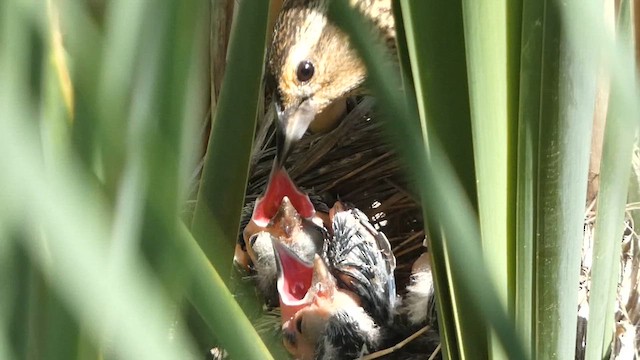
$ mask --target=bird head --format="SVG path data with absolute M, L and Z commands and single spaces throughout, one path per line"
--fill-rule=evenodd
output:
M 292 148 L 292 144 L 301 138 L 317 116 L 330 110 L 337 99 L 343 99 L 362 84 L 366 75 L 365 67 L 355 50 L 350 47 L 347 35 L 328 20 L 326 14 L 327 6 L 325 1 L 287 1 L 277 20 L 268 58 L 268 86 L 273 90 L 278 119 L 278 147 L 277 162 L 283 163 Z
M 242 235 L 239 239 L 235 250 L 234 261 L 251 273 L 268 304 L 275 306 L 278 302 L 276 286 L 277 273 L 275 256 L 272 241 L 277 240 L 281 242 L 305 261 L 311 262 L 315 254 L 322 250 L 324 240 L 327 236 L 323 230 L 328 214 L 324 213 L 326 205 L 318 203 L 317 198 L 314 206 L 307 194 L 299 190 L 289 177 L 285 169 L 274 167 L 264 194 L 253 205 L 247 214 L 247 219 L 242 227 Z M 315 206 L 319 206 L 319 212 L 315 211 Z
M 248 241 L 247 251 L 254 264 L 260 255 L 255 253 L 255 249 L 261 249 L 264 254 L 273 259 L 273 250 L 270 239 L 275 238 L 307 261 L 311 261 L 316 253 L 321 250 L 325 238 L 323 218 L 317 215 L 314 207 L 308 195 L 297 188 L 284 168 L 274 166 L 264 195 L 257 200 L 254 209 L 251 220 L 242 233 Z M 266 241 L 260 241 L 260 246 L 255 246 L 260 238 Z M 268 232 L 269 236 L 260 233 Z M 272 266 L 276 265 L 271 260 Z
M 316 213 L 315 208 L 308 195 L 298 189 L 283 167 L 274 166 L 271 172 L 266 189 L 263 195 L 258 198 L 250 209 L 243 209 L 243 212 L 247 211 L 247 219 L 242 226 L 242 236 L 238 241 L 235 252 L 234 261 L 248 270 L 251 264 L 255 265 L 258 255 L 256 255 L 252 245 L 262 238 L 268 240 L 258 242 L 264 245 L 259 248 L 267 251 L 263 254 L 272 253 L 272 246 L 268 236 L 264 234 L 257 236 L 261 231 L 272 235 L 285 234 L 292 238 L 294 230 L 304 225 L 308 219 L 315 223 L 323 223 L 326 216 L 321 213 Z M 275 263 L 271 261 L 273 269 L 275 272 Z M 273 260 L 273 254 L 270 259 Z
M 302 258 L 290 248 L 277 239 L 273 238 L 273 246 L 278 270 L 277 287 L 279 295 L 282 318 L 284 323 L 294 318 L 294 315 L 300 310 L 304 308 L 322 303 L 324 299 L 333 299 L 339 291 L 336 286 L 335 280 L 330 273 L 323 260 L 318 255 L 314 255 L 312 262 Z
M 280 300 L 280 305 L 283 323 L 283 340 L 286 349 L 298 359 L 315 359 L 318 352 L 326 352 L 328 349 L 320 349 L 323 345 L 323 339 L 331 339 L 325 343 L 332 349 L 340 345 L 335 340 L 336 329 L 341 329 L 345 333 L 353 334 L 355 341 L 346 341 L 349 346 L 360 343 L 357 339 L 370 336 L 362 333 L 361 329 L 372 330 L 376 328 L 371 319 L 360 306 L 360 299 L 350 291 L 338 288 L 335 279 L 320 256 L 316 255 L 312 263 L 305 262 L 277 240 L 273 242 L 276 255 L 279 273 L 277 284 Z M 349 316 L 349 321 L 345 322 L 345 313 Z M 345 338 L 340 338 L 339 342 L 344 342 Z M 361 323 L 370 325 L 364 327 Z
M 396 294 L 394 275 L 395 261 L 387 239 L 370 225 L 365 215 L 357 209 L 350 209 L 338 202 L 330 211 L 332 239 L 324 242 L 322 257 L 315 256 L 313 263 L 305 262 L 278 241 L 273 242 L 278 265 L 278 289 L 283 322 L 283 335 L 285 347 L 298 358 L 309 359 L 322 355 L 330 358 L 334 354 L 343 355 L 345 351 L 357 357 L 363 346 L 371 350 L 379 341 L 378 324 L 385 324 L 390 320 Z

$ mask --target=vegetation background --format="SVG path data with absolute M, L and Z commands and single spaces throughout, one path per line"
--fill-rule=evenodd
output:
M 266 347 L 236 300 L 255 306 L 255 300 L 235 298 L 228 289 L 242 286 L 232 277 L 231 264 L 257 122 L 265 112 L 261 87 L 265 47 L 279 1 L 5 0 L 0 3 L 0 359 L 179 359 L 204 357 L 209 345 L 221 345 L 233 359 L 264 359 L 283 356 L 276 341 Z M 408 168 L 430 229 L 429 246 L 433 256 L 443 353 L 446 358 L 543 359 L 637 357 L 638 262 L 637 237 L 632 226 L 640 196 L 637 138 L 639 106 L 634 45 L 635 1 L 586 0 L 396 1 L 395 6 L 399 31 L 400 69 L 369 34 L 366 24 L 341 1 L 331 2 L 330 16 L 348 32 L 370 69 L 371 87 L 384 129 Z M 597 196 L 597 207 L 588 207 Z

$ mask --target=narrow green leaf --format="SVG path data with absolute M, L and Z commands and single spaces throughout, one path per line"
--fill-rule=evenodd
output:
M 149 22 L 144 20 L 145 15 L 156 12 L 166 6 L 153 6 L 150 2 L 141 1 L 131 2 L 124 0 L 110 2 L 105 15 L 105 32 L 102 52 L 101 65 L 97 81 L 97 110 L 99 129 L 99 133 L 104 139 L 101 150 L 102 162 L 104 166 L 104 181 L 108 194 L 114 194 L 120 179 L 123 167 L 126 147 L 127 103 L 131 96 L 130 92 L 133 86 L 136 59 L 139 55 L 142 34 L 145 27 Z M 160 21 L 154 17 L 155 23 Z
M 192 226 L 193 234 L 209 259 L 214 263 L 222 278 L 226 281 L 229 277 L 235 244 L 248 174 L 251 149 L 254 136 L 257 113 L 261 99 L 260 94 L 265 51 L 266 34 L 269 6 L 269 1 L 242 1 L 239 5 L 237 18 L 232 31 L 227 62 L 226 75 L 223 81 L 219 100 L 213 121 Z M 213 221 L 219 224 L 221 237 L 213 238 Z
M 513 190 L 511 180 L 513 175 L 510 167 L 512 148 L 510 134 L 515 119 L 509 119 L 507 102 L 509 98 L 508 69 L 506 1 L 494 1 L 489 4 L 471 0 L 462 1 L 469 82 L 469 91 L 476 173 L 478 181 L 478 201 L 480 224 L 484 254 L 492 276 L 497 286 L 501 303 L 511 314 L 513 310 L 513 274 L 509 261 L 513 247 L 513 224 L 509 221 L 511 217 L 509 201 Z M 490 335 L 489 351 L 493 358 L 505 358 L 501 350 Z M 477 353 L 478 349 L 465 349 L 465 356 L 470 357 Z
M 30 301 L 30 290 L 34 287 L 32 283 L 34 268 L 23 249 L 16 247 L 9 252 L 12 256 L 9 269 L 13 271 L 7 274 L 12 274 L 13 280 L 7 283 L 10 291 L 3 300 L 7 301 L 5 311 L 6 328 L 8 332 L 9 336 L 8 340 L 11 345 L 13 352 L 20 358 L 27 358 L 29 351 L 28 345 L 31 330 L 29 326 L 29 311 L 32 310 Z M 9 241 L 20 240 L 16 235 L 15 239 L 7 237 L 3 241 Z
M 572 33 L 568 24 L 577 21 L 577 8 L 587 6 L 584 2 L 570 1 L 563 3 L 549 0 L 545 5 L 542 23 L 543 31 L 542 67 L 538 70 L 543 74 L 540 88 L 541 108 L 539 121 L 537 186 L 538 192 L 536 220 L 535 271 L 535 324 L 534 357 L 548 359 L 573 358 L 575 352 L 577 295 L 583 234 L 583 217 L 586 198 L 588 166 L 590 149 L 592 121 L 594 111 L 596 80 L 595 53 L 590 40 L 582 34 Z
M 617 25 L 620 36 L 619 41 L 609 42 L 607 43 L 615 46 L 616 59 L 616 64 L 612 66 L 615 76 L 613 86 L 616 90 L 621 92 L 623 112 L 621 116 L 628 116 L 628 114 L 639 114 L 638 79 L 637 64 L 638 58 L 636 44 L 637 44 L 636 33 L 640 27 L 637 26 L 637 12 L 636 8 L 637 4 L 632 1 L 624 0 L 620 2 L 620 8 Z M 610 283 L 610 293 L 618 293 L 618 283 L 619 277 L 612 272 Z M 616 313 L 611 312 L 606 314 L 606 318 L 605 323 L 615 323 Z M 614 332 L 605 333 L 604 344 L 608 344 L 613 342 Z M 634 123 L 637 139 L 639 127 L 637 121 Z M 634 73 L 633 81 L 629 81 L 628 74 Z
M 23 288 L 24 281 L 21 282 L 21 267 L 24 267 L 26 262 L 19 262 L 18 253 L 18 248 L 14 240 L 10 234 L 10 230 L 0 216 L 0 358 L 7 359 L 17 359 L 16 354 L 17 342 L 24 333 L 12 329 L 12 320 L 16 313 L 16 309 L 17 301 L 24 300 L 18 298 L 19 292 L 19 286 Z
M 621 243 L 627 193 L 621 189 L 628 189 L 631 172 L 630 164 L 638 124 L 635 116 L 637 107 L 636 89 L 631 93 L 622 89 L 620 83 L 629 79 L 621 78 L 620 73 L 635 73 L 635 62 L 632 57 L 633 51 L 633 24 L 632 20 L 633 8 L 633 1 L 622 1 L 620 7 L 620 20 L 617 41 L 626 51 L 620 57 L 626 66 L 613 76 L 612 87 L 605 128 L 597 205 L 589 297 L 589 317 L 586 342 L 585 359 L 592 360 L 605 358 L 610 349 L 615 328 L 614 317 L 616 306 L 617 288 L 620 269 L 619 261 L 622 249 Z
M 15 353 L 15 343 L 11 335 L 11 321 L 18 294 L 19 276 L 18 267 L 25 264 L 20 264 L 16 255 L 17 251 L 17 247 L 15 242 L 9 234 L 10 230 L 6 224 L 2 220 L 2 216 L 0 216 L 0 358 L 5 359 L 13 359 L 17 358 Z
M 44 358 L 55 360 L 65 360 L 77 358 L 79 335 L 78 325 L 71 313 L 64 305 L 59 297 L 58 298 L 49 286 L 47 292 L 46 312 L 47 316 L 44 322 L 36 324 L 44 334 L 44 339 L 46 343 L 43 349 Z
M 228 351 L 233 359 L 271 359 L 272 357 L 253 327 L 216 270 L 211 264 L 204 253 L 185 226 L 180 226 L 180 240 L 176 242 L 177 250 L 183 254 L 184 265 L 191 267 L 192 284 L 188 287 L 187 296 L 220 341 L 224 349 Z M 216 232 L 215 227 L 211 227 Z
M 417 106 L 425 133 L 433 133 L 440 139 L 460 178 L 471 201 L 476 202 L 476 189 L 468 96 L 459 95 L 468 93 L 461 3 L 456 2 L 438 3 L 434 1 L 415 1 L 401 1 L 409 51 L 417 98 Z M 455 326 L 452 309 L 448 307 L 455 298 L 456 314 L 455 322 L 467 323 L 473 322 L 478 319 L 468 312 L 465 300 L 452 294 L 450 299 L 446 271 L 447 266 L 444 249 L 436 249 L 441 241 L 431 241 L 431 252 L 439 255 L 434 257 L 434 272 L 439 293 L 439 315 L 441 330 L 443 336 L 444 352 L 455 358 L 458 351 L 455 339 Z M 466 337 L 463 331 L 474 327 L 461 325 L 462 337 L 466 339 L 477 339 L 484 343 L 480 336 Z M 430 228 L 430 237 L 441 237 L 447 234 L 438 234 L 437 228 Z M 406 93 L 413 94 L 413 88 Z M 449 36 L 435 35 L 445 33 Z
M 42 276 L 31 263 L 30 270 L 28 276 L 28 289 L 25 298 L 20 299 L 26 303 L 27 315 L 25 320 L 26 332 L 21 336 L 25 336 L 25 358 L 30 359 L 37 359 L 43 357 L 46 343 L 46 331 L 43 331 L 42 324 L 46 323 L 47 318 L 46 305 L 48 301 L 48 296 Z
M 459 287 L 460 295 L 470 298 L 471 311 L 483 321 L 487 322 L 497 335 L 510 358 L 527 359 L 505 310 L 501 305 L 481 255 L 480 257 L 479 231 L 474 212 L 458 179 L 437 138 L 422 139 L 417 109 L 408 107 L 402 94 L 396 90 L 402 87 L 399 76 L 379 43 L 372 42 L 364 19 L 344 2 L 332 2 L 330 6 L 330 17 L 351 36 L 352 42 L 367 64 L 372 90 L 380 102 L 383 113 L 387 118 L 383 123 L 390 137 L 414 174 L 413 178 L 421 192 L 421 199 L 430 223 L 442 227 L 447 234 L 446 249 L 451 255 L 451 276 Z M 429 141 L 428 153 L 424 141 Z M 478 333 L 483 333 L 481 327 Z
M 5 117 L 0 118 L 0 163 L 2 168 L 10 170 L 0 175 L 0 197 L 9 209 L 16 209 L 12 213 L 0 212 L 2 223 L 10 222 L 31 229 L 41 227 L 44 237 L 26 236 L 21 243 L 35 263 L 49 272 L 52 286 L 78 318 L 91 330 L 91 334 L 98 335 L 117 324 L 117 331 L 113 331 L 114 341 L 119 345 L 112 350 L 123 358 L 145 358 L 150 357 L 158 359 L 195 358 L 195 354 L 182 329 L 176 328 L 170 344 L 163 330 L 169 322 L 167 303 L 159 287 L 141 262 L 121 271 L 122 276 L 105 277 L 108 230 L 105 201 L 76 167 L 67 161 L 61 161 L 56 164 L 57 171 L 47 174 L 41 170 L 42 159 L 39 151 L 30 144 L 37 144 L 37 136 L 26 115 L 28 107 L 26 101 L 7 103 L 7 88 L 18 89 L 10 81 L 0 87 L 0 104 Z M 1 69 L 3 79 L 9 69 Z M 47 241 L 44 247 L 41 241 L 43 237 Z M 20 92 L 11 96 L 25 96 Z M 9 154 L 20 154 L 19 158 Z M 11 194 L 21 194 L 19 198 Z
M 104 173 L 102 165 L 101 150 L 106 136 L 99 131 L 103 126 L 99 112 L 103 105 L 99 104 L 101 100 L 97 90 L 100 83 L 99 76 L 102 59 L 104 39 L 101 31 L 88 14 L 87 4 L 83 2 L 53 1 L 60 14 L 60 24 L 61 32 L 64 36 L 64 43 L 65 49 L 68 53 L 70 76 L 73 82 L 74 104 L 74 116 L 71 136 L 73 141 L 70 147 L 75 150 L 77 155 L 90 170 L 94 170 L 96 178 L 102 177 Z M 103 101 L 107 101 L 111 97 L 106 97 Z M 120 114 L 120 110 L 113 113 Z M 117 119 L 117 123 L 123 119 Z

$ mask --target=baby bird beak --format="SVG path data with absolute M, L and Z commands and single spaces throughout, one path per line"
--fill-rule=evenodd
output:
M 285 348 L 297 359 L 313 359 L 317 342 L 323 335 L 330 320 L 336 313 L 343 311 L 358 312 L 364 313 L 356 296 L 337 288 L 336 280 L 331 274 L 327 266 L 320 256 L 316 255 L 312 264 L 306 263 L 299 258 L 280 242 L 274 239 L 273 243 L 279 268 L 279 273 L 277 285 L 283 322 L 283 337 Z
M 264 194 L 256 202 L 252 217 L 252 221 L 259 227 L 266 227 L 279 209 L 284 198 L 287 197 L 295 209 L 304 218 L 312 218 L 315 213 L 314 207 L 308 195 L 299 190 L 293 182 L 284 168 L 275 165 L 272 170 L 267 188 Z
M 238 240 L 234 257 L 235 262 L 251 274 L 267 303 L 271 306 L 278 305 L 278 292 L 276 287 L 277 273 L 277 266 L 272 238 L 276 238 L 286 247 L 308 263 L 313 262 L 313 256 L 322 249 L 324 239 L 328 237 L 324 225 L 328 218 L 328 214 L 321 211 L 316 212 L 309 196 L 296 187 L 284 168 L 273 167 L 265 194 L 256 200 L 251 211 L 246 207 L 242 211 L 252 215 L 242 230 L 242 238 Z M 320 210 L 326 211 L 320 205 Z
M 336 289 L 335 281 L 321 258 L 316 254 L 312 263 L 306 262 L 276 238 L 272 238 L 278 271 L 277 288 L 279 295 L 283 324 L 291 319 L 300 310 L 310 305 L 316 297 L 331 297 Z

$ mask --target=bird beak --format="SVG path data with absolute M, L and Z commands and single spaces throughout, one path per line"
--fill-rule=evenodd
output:
M 315 210 L 311 201 L 308 195 L 298 189 L 289 176 L 285 169 L 274 165 L 270 177 L 265 194 L 256 201 L 252 218 L 256 225 L 260 227 L 266 227 L 278 211 L 285 196 L 286 196 L 299 214 L 304 218 L 311 218 L 315 215 Z
M 316 254 L 312 263 L 305 262 L 278 239 L 272 236 L 272 241 L 275 254 L 278 274 L 277 285 L 280 301 L 280 305 L 283 323 L 292 318 L 298 311 L 312 303 L 317 297 L 327 298 L 331 298 L 336 290 L 336 283 L 323 260 Z
M 307 129 L 316 116 L 317 112 L 316 108 L 309 99 L 305 99 L 297 106 L 293 106 L 287 109 L 282 110 L 281 106 L 277 106 L 278 122 L 276 148 L 276 162 L 278 166 L 283 166 L 292 149 L 293 144 L 302 138 Z
M 330 272 L 327 266 L 320 256 L 316 254 L 314 258 L 313 266 L 313 270 L 312 285 L 314 289 L 314 293 L 315 297 L 331 298 L 337 288 L 336 282 L 333 276 Z
M 307 296 L 312 285 L 314 273 L 314 265 L 305 262 L 277 239 L 273 237 L 272 241 L 275 254 L 278 273 L 277 288 L 279 296 L 283 322 L 291 318 L 296 312 L 309 304 L 309 296 Z

